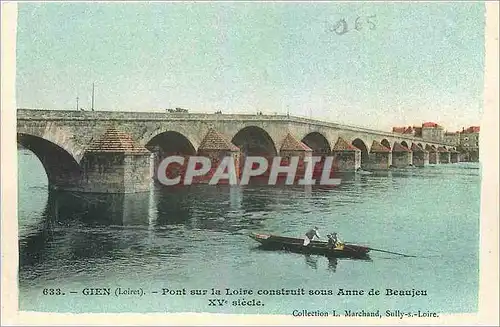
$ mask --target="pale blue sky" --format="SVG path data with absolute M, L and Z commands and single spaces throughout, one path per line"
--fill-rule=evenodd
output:
M 310 115 L 315 118 L 388 130 L 394 125 L 420 124 L 424 121 L 436 121 L 451 130 L 480 123 L 483 104 L 484 36 L 484 4 L 478 3 L 218 3 L 23 3 L 19 4 L 17 54 L 17 107 L 29 108 L 75 109 L 77 94 L 82 107 L 89 108 L 92 82 L 96 83 L 96 110 L 158 110 L 180 106 L 195 112 L 247 112 L 286 113 L 287 105 L 292 115 Z M 360 32 L 354 29 L 355 17 L 375 15 L 376 28 L 372 31 L 365 22 Z M 349 31 L 341 36 L 327 28 L 341 18 L 347 19 Z

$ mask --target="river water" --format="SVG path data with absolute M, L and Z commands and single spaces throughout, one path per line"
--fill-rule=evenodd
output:
M 48 193 L 45 173 L 38 159 L 27 150 L 19 150 L 19 300 L 20 310 L 64 312 L 194 312 L 292 314 L 293 310 L 327 311 L 362 310 L 410 310 L 433 311 L 439 314 L 477 312 L 479 268 L 479 257 L 480 164 L 465 163 L 396 170 L 368 175 L 343 176 L 342 184 L 334 189 L 256 185 L 243 187 L 197 185 L 188 187 L 153 189 L 149 193 L 128 195 L 96 195 L 69 193 Z M 315 224 L 323 235 L 336 230 L 343 240 L 368 245 L 374 248 L 417 255 L 417 257 L 406 257 L 371 251 L 371 260 L 329 260 L 324 257 L 260 250 L 247 233 L 261 232 L 300 237 Z M 303 288 L 307 295 L 300 296 L 284 295 L 264 296 L 254 294 L 259 290 L 283 289 Z M 426 296 L 388 296 L 386 289 L 426 291 Z M 379 290 L 381 295 L 338 295 L 338 290 Z M 85 287 L 111 289 L 111 296 L 83 295 Z M 114 296 L 117 287 L 142 291 L 143 296 L 129 295 Z M 253 290 L 253 295 L 225 295 L 225 288 Z M 239 300 L 260 300 L 263 306 L 232 305 Z M 186 291 L 186 295 L 163 295 L 163 289 Z M 207 295 L 189 295 L 190 290 L 208 290 Z M 308 295 L 320 290 L 331 291 L 334 295 Z M 43 295 L 52 289 L 59 289 L 64 295 Z M 223 305 L 210 305 L 209 299 L 221 299 Z M 221 290 L 221 295 L 211 295 L 212 288 Z

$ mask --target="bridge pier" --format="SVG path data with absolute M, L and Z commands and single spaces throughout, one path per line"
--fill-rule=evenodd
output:
M 412 152 L 412 162 L 413 166 L 418 167 L 423 167 L 429 164 L 429 152 L 424 150 L 424 149 L 417 145 L 417 144 L 413 143 L 411 148 Z
M 93 152 L 85 154 L 82 160 L 83 173 L 81 182 L 76 189 L 77 191 L 94 193 L 129 193 L 144 192 L 149 190 L 150 178 L 150 152 L 142 154 L 111 153 L 103 152 Z
M 459 152 L 455 150 L 451 150 L 450 155 L 450 162 L 453 163 L 458 163 L 459 161 Z
M 438 153 L 434 151 L 430 151 L 429 154 L 429 164 L 439 164 L 439 157 Z
M 150 152 L 146 149 L 135 144 L 130 136 L 113 128 L 109 128 L 101 138 L 92 144 L 86 151 L 80 164 L 82 168 L 81 178 L 79 182 L 69 189 L 82 192 L 99 193 L 129 193 L 144 192 L 149 190 L 150 180 Z
M 289 159 L 296 156 L 299 158 L 295 179 L 296 180 L 304 178 L 306 168 L 305 157 L 312 157 L 312 149 L 302 142 L 293 137 L 290 133 L 288 133 L 282 143 L 279 154 L 282 159 L 282 166 L 290 165 Z M 313 178 L 317 177 L 318 165 L 322 167 L 323 161 L 314 167 L 313 174 Z M 283 174 L 277 174 L 279 175 L 286 176 Z
M 412 165 L 412 151 L 405 147 L 399 143 L 395 142 L 392 152 L 392 166 L 399 168 L 408 167 L 406 166 Z
M 428 145 L 427 144 L 426 149 L 429 153 L 429 164 L 439 164 L 439 154 L 437 150 L 437 149 L 434 148 Z
M 451 163 L 450 162 L 450 152 L 445 149 L 446 148 L 440 147 L 438 148 L 439 162 L 445 164 Z
M 214 129 L 209 129 L 209 130 L 200 144 L 197 154 L 199 156 L 208 157 L 211 162 L 211 170 L 206 175 L 197 177 L 194 178 L 193 183 L 209 183 L 217 169 L 221 163 L 223 158 L 228 157 L 231 159 L 234 164 L 235 172 L 238 180 L 240 176 L 240 149 L 236 146 L 224 135 L 218 132 Z M 218 181 L 224 183 L 229 183 L 229 179 Z
M 368 157 L 368 163 L 363 164 L 364 169 L 371 170 L 385 170 L 389 169 L 392 163 L 392 154 L 391 149 L 388 148 L 376 141 L 373 141 L 370 152 Z
M 340 172 L 354 172 L 361 167 L 361 150 L 360 150 L 347 142 L 343 138 L 339 137 L 337 141 L 332 150 L 333 162 L 333 166 L 335 171 Z

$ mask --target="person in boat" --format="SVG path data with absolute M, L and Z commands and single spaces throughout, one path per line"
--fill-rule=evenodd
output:
M 318 237 L 316 238 L 320 239 L 320 236 L 318 231 L 318 227 L 314 227 L 314 228 L 308 231 L 305 235 L 307 237 L 305 237 L 303 245 L 306 246 L 312 241 L 314 237 Z
M 327 240 L 328 247 L 333 248 L 335 247 L 335 242 L 332 236 L 332 234 L 327 234 L 327 236 L 328 242 Z
M 339 239 L 338 238 L 337 233 L 334 232 L 334 233 L 327 235 L 328 239 L 328 246 L 330 246 L 332 248 L 336 248 L 339 243 Z

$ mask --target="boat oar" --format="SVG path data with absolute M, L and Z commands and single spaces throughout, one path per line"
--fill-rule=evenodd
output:
M 385 250 L 377 249 L 368 247 L 368 249 L 373 250 L 371 251 L 375 251 L 382 252 L 392 254 L 399 255 L 407 257 L 417 257 L 417 256 L 405 254 L 401 253 L 393 252 Z

